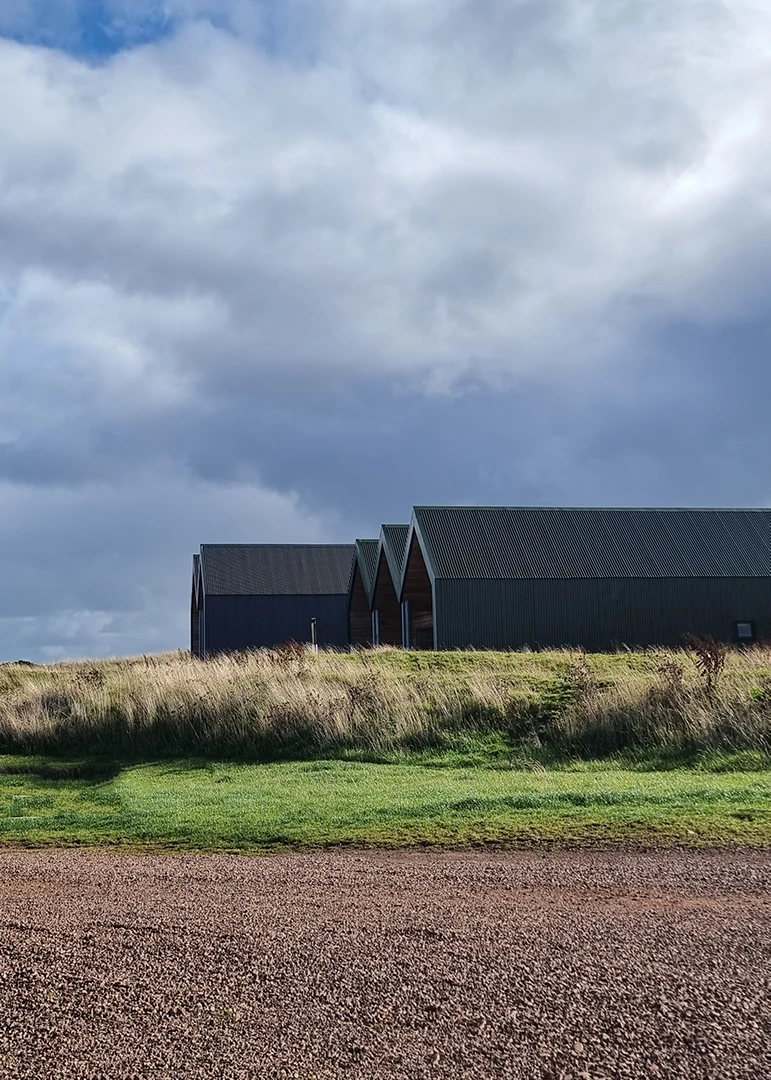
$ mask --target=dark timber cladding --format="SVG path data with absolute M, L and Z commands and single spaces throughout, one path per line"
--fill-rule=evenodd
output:
M 345 647 L 348 643 L 348 600 L 354 550 L 353 545 L 201 545 L 199 561 L 201 586 L 199 602 L 202 612 L 198 655 L 207 656 L 220 652 L 272 647 L 291 641 L 306 642 L 311 641 L 311 620 L 315 619 L 318 644 L 327 647 Z
M 409 526 L 405 525 L 382 525 L 379 539 L 372 602 L 373 635 L 376 644 L 398 646 L 402 645 L 402 628 L 400 603 L 398 594 L 401 580 L 402 568 Z
M 406 648 L 431 650 L 437 648 L 434 629 L 434 594 L 432 581 L 427 568 L 423 550 L 416 532 L 412 532 L 402 580 L 402 627 L 403 643 Z
M 373 539 L 359 540 L 355 544 L 355 555 L 348 602 L 349 630 L 349 641 L 352 646 L 370 646 L 373 642 L 373 630 L 371 608 L 372 593 L 378 550 L 378 540 Z
M 410 551 L 402 582 L 402 599 L 409 614 L 411 644 L 418 645 L 416 619 L 425 620 L 428 603 L 433 620 L 435 648 L 498 648 L 582 646 L 593 650 L 624 646 L 681 645 L 683 633 L 707 634 L 724 641 L 748 641 L 771 638 L 771 510 L 607 509 L 486 507 L 417 507 L 413 515 Z

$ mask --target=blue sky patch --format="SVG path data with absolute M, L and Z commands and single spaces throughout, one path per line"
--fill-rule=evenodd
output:
M 173 18 L 159 7 L 147 7 L 135 14 L 118 14 L 114 6 L 99 0 L 84 0 L 73 6 L 52 4 L 47 0 L 31 0 L 28 4 L 5 13 L 0 11 L 0 35 L 22 43 L 60 49 L 79 57 L 93 59 L 108 58 L 124 50 L 170 36 L 178 25 Z
M 128 49 L 164 39 L 174 34 L 183 23 L 195 18 L 207 21 L 215 28 L 253 41 L 269 56 L 299 48 L 303 56 L 307 50 L 306 19 L 294 8 L 276 0 L 252 0 L 252 8 L 259 18 L 242 20 L 233 17 L 233 12 L 228 4 L 201 5 L 192 15 L 163 0 L 141 0 L 123 5 L 109 0 L 77 0 L 70 4 L 55 4 L 48 0 L 27 0 L 5 11 L 0 0 L 0 36 L 26 44 L 58 49 L 92 62 L 108 58 Z

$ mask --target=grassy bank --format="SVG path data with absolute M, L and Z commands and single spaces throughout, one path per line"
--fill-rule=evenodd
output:
M 337 844 L 554 845 L 666 844 L 771 846 L 771 649 L 730 652 L 715 676 L 707 681 L 695 653 L 654 651 L 588 656 L 575 652 L 434 654 L 381 650 L 356 654 L 313 654 L 298 648 L 199 662 L 180 654 L 92 664 L 0 667 L 0 802 L 0 843 L 119 845 L 133 847 L 252 851 Z
M 619 762 L 585 762 L 562 768 L 522 770 L 418 763 L 389 765 L 340 761 L 282 762 L 261 765 L 168 761 L 128 766 L 109 761 L 27 758 L 16 755 L 0 758 L 0 844 L 49 845 L 95 844 L 137 848 L 215 851 L 259 851 L 347 844 L 393 847 L 420 844 L 460 847 L 472 845 L 529 846 L 533 844 L 611 846 L 616 844 L 771 847 L 771 773 L 752 769 L 752 760 L 722 762 L 715 757 L 701 768 L 648 771 L 621 767 Z
M 387 649 L 351 654 L 311 653 L 299 648 L 199 662 L 180 654 L 112 662 L 31 667 L 8 665 L 0 667 L 0 752 L 58 754 L 87 753 L 137 758 L 169 755 L 257 761 L 356 756 L 369 761 L 397 761 L 418 753 L 465 753 L 464 746 L 497 745 L 505 762 L 517 755 L 539 759 L 594 757 L 629 752 L 682 759 L 712 752 L 748 752 L 768 756 L 771 751 L 771 648 L 728 652 L 723 670 L 709 680 L 699 668 L 697 653 L 654 651 L 587 656 L 576 652 L 426 654 Z

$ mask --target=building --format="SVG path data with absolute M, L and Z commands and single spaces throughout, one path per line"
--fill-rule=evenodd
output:
M 402 609 L 403 643 L 412 648 L 442 649 L 582 646 L 593 651 L 625 646 L 681 646 L 685 632 L 713 636 L 716 640 L 742 642 L 771 638 L 771 510 L 606 509 L 490 507 L 416 507 L 413 512 L 399 592 Z
M 191 609 L 191 654 L 198 657 L 201 653 L 200 638 L 202 603 L 199 599 L 199 593 L 201 580 L 200 567 L 200 554 L 193 554 Z
M 203 657 L 222 652 L 278 646 L 289 641 L 307 642 L 311 641 L 311 621 L 315 620 L 317 640 L 321 647 L 348 647 L 348 599 L 354 552 L 354 545 L 203 545 L 193 559 L 193 583 L 191 607 L 191 649 L 194 654 Z
M 377 645 L 401 646 L 403 640 L 399 592 L 401 580 L 402 567 L 409 529 L 409 525 L 382 525 L 378 543 L 371 601 L 373 643 Z
M 373 586 L 378 552 L 378 539 L 358 539 L 355 543 L 355 555 L 352 570 L 348 601 L 349 641 L 351 646 L 364 647 L 373 645 L 373 628 L 371 607 Z

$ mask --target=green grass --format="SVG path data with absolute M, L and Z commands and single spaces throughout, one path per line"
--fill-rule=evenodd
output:
M 0 752 L 56 755 L 99 754 L 142 760 L 169 757 L 260 762 L 353 756 L 395 762 L 416 752 L 465 755 L 464 744 L 486 737 L 510 747 L 515 742 L 553 757 L 594 758 L 628 752 L 646 752 L 669 758 L 730 751 L 771 755 L 771 647 L 727 651 L 724 670 L 713 686 L 700 673 L 695 652 L 657 649 L 595 656 L 561 649 L 543 653 L 420 653 L 391 649 L 315 654 L 299 648 L 218 657 L 203 663 L 181 654 L 34 668 L 0 664 Z
M 386 764 L 347 760 L 322 760 L 245 764 L 180 761 L 122 764 L 84 759 L 70 760 L 13 756 L 0 757 L 0 845 L 116 845 L 127 848 L 254 852 L 345 845 L 409 846 L 417 845 L 526 847 L 534 844 L 608 846 L 620 844 L 771 847 L 771 775 L 753 755 L 709 756 L 689 767 L 650 771 L 641 760 L 582 761 L 546 769 L 534 759 L 526 769 L 515 759 L 505 768 L 494 758 L 470 767 L 451 757 Z
M 390 649 L 317 655 L 301 649 L 262 651 L 199 662 L 183 654 L 44 667 L 0 666 L 0 752 L 0 840 L 0 844 L 100 844 L 139 848 L 256 851 L 336 845 L 670 845 L 771 845 L 771 647 L 730 651 L 718 683 L 706 684 L 691 652 L 658 650 L 591 655 L 560 650 L 543 653 L 420 653 Z

